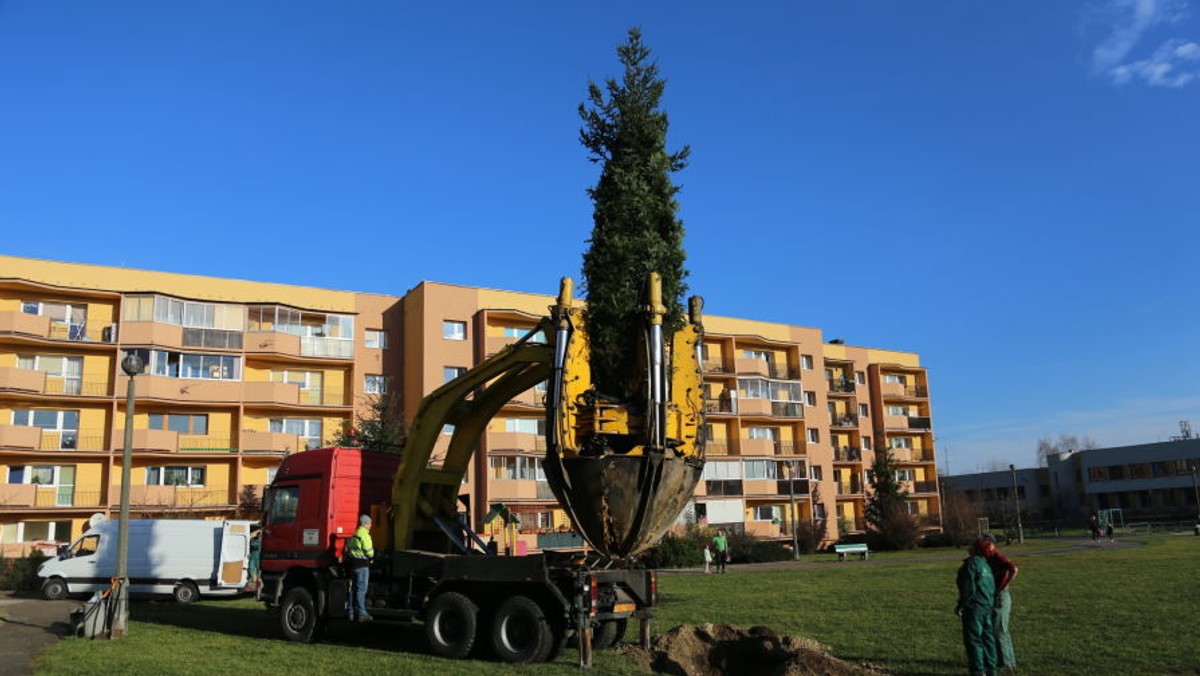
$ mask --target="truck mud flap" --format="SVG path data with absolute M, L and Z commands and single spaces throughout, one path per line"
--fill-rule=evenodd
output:
M 348 603 L 350 596 L 350 580 L 345 578 L 338 578 L 330 581 L 327 594 L 327 604 L 326 613 L 329 618 L 343 618 L 348 616 Z

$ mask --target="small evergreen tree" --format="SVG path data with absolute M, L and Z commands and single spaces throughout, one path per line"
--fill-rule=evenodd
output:
M 872 465 L 871 494 L 867 497 L 865 513 L 867 521 L 887 546 L 899 549 L 909 549 L 915 546 L 920 534 L 919 525 L 914 517 L 908 513 L 906 505 L 908 493 L 897 479 L 895 465 L 886 449 L 879 450 Z
M 370 450 L 398 453 L 402 451 L 406 435 L 400 398 L 392 394 L 372 395 L 368 403 L 368 411 L 366 415 L 356 416 L 356 421 L 353 426 L 346 426 L 336 434 L 333 440 L 333 445 L 359 447 Z
M 664 336 L 668 337 L 683 324 L 683 296 L 686 291 L 682 221 L 676 217 L 678 187 L 671 182 L 671 174 L 685 167 L 689 147 L 672 154 L 666 150 L 668 116 L 658 107 L 666 85 L 635 27 L 617 51 L 625 72 L 621 81 L 606 79 L 604 89 L 589 81 L 587 101 L 578 107 L 584 126 L 580 132 L 581 143 L 589 150 L 589 160 L 603 164 L 597 185 L 587 190 L 594 203 L 593 226 L 589 249 L 583 255 L 583 274 L 587 305 L 585 320 L 591 344 L 592 377 L 599 390 L 614 396 L 627 396 L 636 385 L 626 381 L 636 361 L 636 342 L 630 339 L 639 329 L 647 273 L 656 271 L 662 275 L 663 301 L 667 308 Z

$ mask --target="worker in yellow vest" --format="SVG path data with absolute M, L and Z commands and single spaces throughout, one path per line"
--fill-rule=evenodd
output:
M 369 579 L 370 563 L 374 556 L 373 544 L 370 533 L 372 522 L 370 515 L 363 514 L 359 519 L 359 526 L 353 535 L 346 540 L 343 561 L 351 576 L 352 590 L 351 621 L 367 622 L 373 619 L 366 611 L 366 596 Z

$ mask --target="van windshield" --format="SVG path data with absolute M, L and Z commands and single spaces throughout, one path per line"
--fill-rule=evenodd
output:
M 99 535 L 90 535 L 82 538 L 75 543 L 69 551 L 70 556 L 86 556 L 94 553 L 98 550 Z

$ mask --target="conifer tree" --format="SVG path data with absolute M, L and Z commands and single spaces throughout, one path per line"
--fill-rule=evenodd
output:
M 628 31 L 628 40 L 616 49 L 625 71 L 621 80 L 607 78 L 603 88 L 589 80 L 587 101 L 578 107 L 584 125 L 579 134 L 592 162 L 603 163 L 598 183 L 587 191 L 594 203 L 593 230 L 583 260 L 584 289 L 587 306 L 585 317 L 591 343 L 593 380 L 602 392 L 623 398 L 637 386 L 626 381 L 635 363 L 636 341 L 631 339 L 640 328 L 647 273 L 654 271 L 662 275 L 663 299 L 668 311 L 664 330 L 667 338 L 684 323 L 682 296 L 686 293 L 682 221 L 677 218 L 679 188 L 672 183 L 670 174 L 685 168 L 689 147 L 670 154 L 666 148 L 668 117 L 659 107 L 665 84 L 637 27 Z

